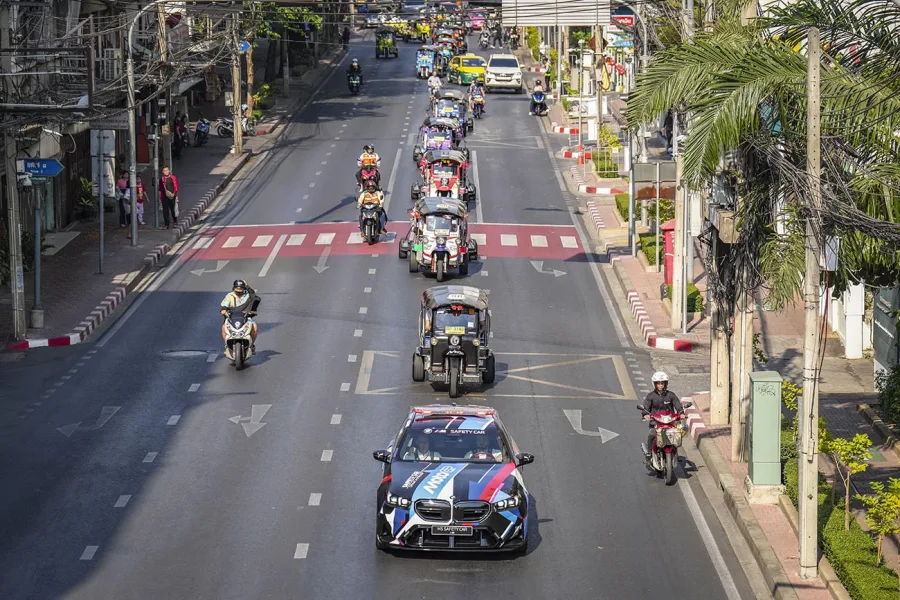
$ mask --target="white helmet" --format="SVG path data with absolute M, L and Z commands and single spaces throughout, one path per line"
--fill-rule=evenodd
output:
M 352 65 L 358 65 L 358 60 L 357 58 L 353 58 L 351 62 Z
M 652 375 L 651 379 L 654 384 L 659 382 L 668 383 L 669 377 L 665 372 L 661 371 L 657 371 Z

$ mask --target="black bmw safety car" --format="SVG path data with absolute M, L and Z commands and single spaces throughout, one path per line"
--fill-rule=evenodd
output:
M 382 479 L 377 491 L 376 547 L 383 550 L 394 549 L 481 551 L 526 551 L 528 546 L 528 494 L 520 471 L 521 467 L 534 461 L 534 455 L 520 452 L 493 408 L 474 406 L 458 406 L 454 404 L 412 407 L 406 421 L 387 449 L 373 452 L 374 459 L 385 463 Z

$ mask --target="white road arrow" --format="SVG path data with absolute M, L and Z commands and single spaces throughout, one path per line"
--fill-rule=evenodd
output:
M 241 423 L 247 437 L 251 436 L 267 424 L 260 422 L 272 405 L 252 405 L 250 417 L 243 417 L 239 415 L 228 419 L 234 423 Z
M 540 273 L 547 274 L 553 274 L 557 278 L 561 276 L 566 274 L 565 272 L 555 269 L 546 270 L 548 271 L 543 270 L 543 261 L 530 261 L 531 265 Z
M 325 264 L 330 254 L 331 246 L 326 246 L 318 260 L 318 261 L 314 268 L 320 274 L 328 268 Z
M 119 406 L 104 406 L 101 410 L 99 417 L 93 425 L 87 426 L 82 426 L 80 422 L 74 423 L 61 427 L 56 429 L 68 438 L 76 431 L 94 431 L 99 429 L 104 426 L 121 407 Z
M 200 269 L 189 271 L 193 274 L 200 276 L 206 273 L 216 273 L 221 271 L 230 261 L 228 260 L 218 260 L 216 269 Z
M 619 434 L 603 428 L 597 428 L 597 431 L 587 431 L 582 428 L 582 410 L 576 410 L 564 409 L 564 412 L 571 425 L 576 432 L 581 435 L 601 437 L 601 442 L 605 443 L 619 436 Z

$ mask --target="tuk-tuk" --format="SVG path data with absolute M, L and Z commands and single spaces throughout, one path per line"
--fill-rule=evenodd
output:
M 430 39 L 430 24 L 427 18 L 420 17 L 415 20 L 415 31 L 417 38 L 424 43 Z
M 424 122 L 415 145 L 413 154 L 414 162 L 418 165 L 428 150 L 449 150 L 453 149 L 461 151 L 468 160 L 469 154 L 468 149 L 459 145 L 462 138 L 457 137 L 458 123 L 455 119 L 435 118 L 428 118 Z
M 467 204 L 477 200 L 477 188 L 468 178 L 468 156 L 457 150 L 432 150 L 425 154 L 424 161 L 427 165 L 423 174 L 423 183 L 413 183 L 411 189 L 411 198 L 414 202 L 423 196 L 459 199 Z
M 458 398 L 460 384 L 492 384 L 495 379 L 495 356 L 488 347 L 491 316 L 487 293 L 472 286 L 443 285 L 430 288 L 422 294 L 419 328 L 419 343 L 413 355 L 413 381 L 426 381 L 449 384 L 449 397 Z
M 468 47 L 466 35 L 466 29 L 464 26 L 457 24 L 459 25 L 454 25 L 451 29 L 454 37 L 457 43 L 457 47 L 460 49 L 460 53 L 465 53 L 468 51 Z
M 435 66 L 436 49 L 434 46 L 426 45 L 418 49 L 416 53 L 416 76 L 421 79 L 426 79 L 429 77 Z
M 455 115 L 462 130 L 461 132 L 463 136 L 469 131 L 474 130 L 474 122 L 472 118 L 468 113 L 468 99 L 465 93 L 458 90 L 450 89 L 442 89 L 435 105 L 435 116 L 449 119 L 448 115 Z M 454 101 L 458 107 L 458 110 L 444 110 L 451 106 Z
M 465 111 L 465 107 L 458 102 L 455 98 L 447 98 L 441 97 L 435 101 L 432 114 L 434 119 L 444 119 L 453 121 L 455 125 L 454 129 L 456 138 L 461 139 L 466 136 L 467 127 Z
M 406 238 L 407 242 L 405 250 L 408 255 L 409 273 L 418 273 L 421 268 L 436 275 L 438 281 L 443 283 L 449 270 L 457 268 L 461 277 L 468 274 L 469 262 L 477 259 L 477 243 L 468 236 L 468 211 L 464 203 L 454 199 L 429 197 L 418 200 L 413 211 L 420 221 Z
M 376 32 L 376 58 L 381 58 L 398 57 L 399 51 L 397 46 L 394 32 L 386 29 L 383 29 Z

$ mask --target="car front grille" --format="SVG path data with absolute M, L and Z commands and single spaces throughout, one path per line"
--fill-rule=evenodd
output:
M 459 502 L 455 504 L 454 517 L 454 521 L 458 523 L 467 522 L 479 523 L 489 516 L 491 508 L 489 503 L 481 501 L 467 501 L 465 502 Z
M 418 500 L 415 505 L 416 512 L 423 520 L 444 522 L 449 521 L 451 511 L 449 502 L 442 500 Z

